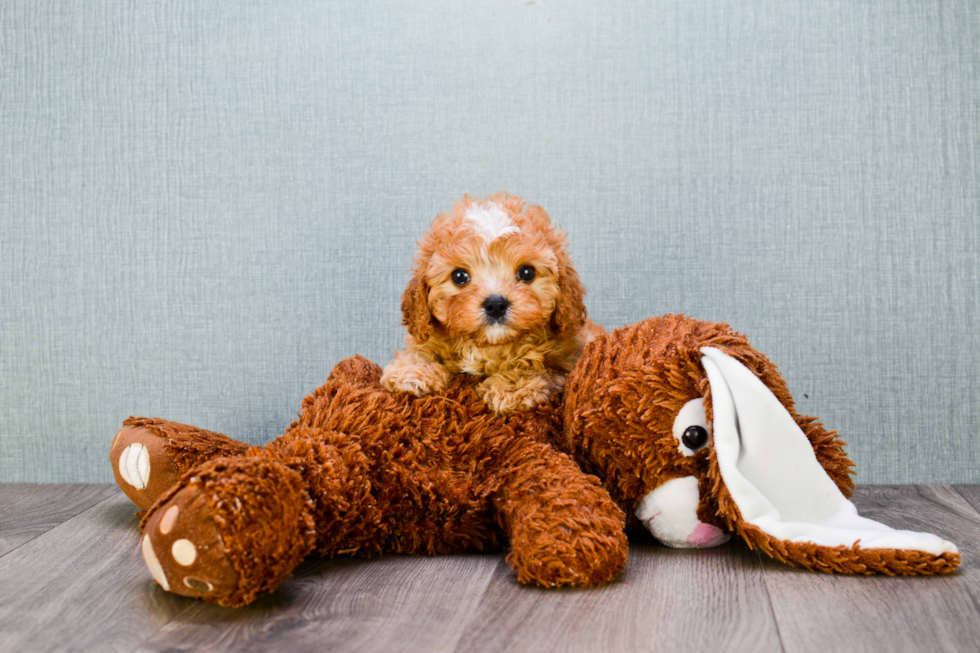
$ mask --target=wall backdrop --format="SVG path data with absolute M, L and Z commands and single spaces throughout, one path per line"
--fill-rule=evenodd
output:
M 543 205 L 567 230 L 594 319 L 610 328 L 671 311 L 730 323 L 780 366 L 801 409 L 842 432 L 863 483 L 980 482 L 980 5 L 974 0 L 754 0 L 732 3 L 683 0 L 590 2 L 585 0 L 173 2 L 3 0 L 0 11 L 0 481 L 109 482 L 108 443 L 130 414 L 167 417 L 260 443 L 279 434 L 337 361 L 356 352 L 384 364 L 401 341 L 398 306 L 415 242 L 431 219 L 463 194 L 508 190 Z

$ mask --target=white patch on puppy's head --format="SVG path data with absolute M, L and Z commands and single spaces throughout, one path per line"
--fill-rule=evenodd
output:
M 494 202 L 485 202 L 475 204 L 468 209 L 464 217 L 469 222 L 481 233 L 487 244 L 500 237 L 518 233 L 520 229 L 514 224 L 505 210 L 498 204 Z

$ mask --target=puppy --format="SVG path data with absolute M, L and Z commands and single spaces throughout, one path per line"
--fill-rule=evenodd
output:
M 419 396 L 445 389 L 453 374 L 464 373 L 485 378 L 475 387 L 480 397 L 497 413 L 531 408 L 547 400 L 564 386 L 564 375 L 572 369 L 590 339 L 604 330 L 587 319 L 583 287 L 568 257 L 566 240 L 542 208 L 501 192 L 483 200 L 465 196 L 450 212 L 438 216 L 420 242 L 415 259 L 414 275 L 402 297 L 403 321 L 408 330 L 404 350 L 398 352 L 383 372 L 382 383 L 389 391 L 410 393 Z

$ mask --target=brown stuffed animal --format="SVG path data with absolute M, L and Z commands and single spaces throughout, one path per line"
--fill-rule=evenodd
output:
M 927 575 L 954 571 L 961 559 L 954 545 L 930 534 L 898 530 L 859 516 L 848 498 L 852 493 L 851 464 L 835 431 L 826 431 L 816 418 L 797 415 L 791 395 L 775 366 L 727 326 L 669 314 L 597 336 L 567 379 L 560 447 L 573 453 L 585 470 L 598 474 L 619 504 L 632 513 L 631 525 L 644 525 L 663 543 L 677 547 L 703 547 L 722 543 L 732 534 L 773 558 L 812 570 L 850 574 Z
M 458 374 L 442 393 L 420 397 L 383 390 L 380 367 L 356 356 L 337 364 L 326 383 L 303 400 L 301 414 L 283 435 L 262 447 L 252 447 L 215 433 L 162 420 L 129 418 L 114 440 L 110 456 L 119 486 L 145 513 L 141 523 L 143 555 L 154 578 L 166 590 L 224 605 L 242 606 L 276 587 L 305 556 L 380 553 L 437 554 L 495 548 L 509 540 L 509 560 L 520 582 L 548 586 L 595 585 L 613 579 L 626 562 L 625 516 L 595 477 L 584 474 L 572 460 L 551 445 L 562 425 L 558 397 L 533 409 L 498 415 L 476 394 L 477 378 Z
M 276 586 L 304 556 L 389 552 L 434 554 L 493 548 L 510 539 L 509 559 L 521 582 L 547 586 L 600 584 L 618 575 L 625 562 L 624 516 L 595 478 L 584 474 L 551 444 L 572 452 L 584 469 L 600 476 L 635 528 L 642 525 L 668 546 L 711 547 L 734 535 L 773 558 L 809 569 L 836 573 L 925 575 L 952 572 L 961 560 L 955 546 L 931 534 L 897 530 L 858 516 L 851 502 L 850 463 L 837 436 L 811 417 L 797 416 L 792 398 L 774 365 L 727 326 L 676 316 L 651 319 L 595 338 L 567 380 L 565 395 L 531 410 L 497 415 L 476 395 L 476 379 L 458 375 L 443 393 L 419 397 L 389 394 L 380 386 L 381 369 L 358 356 L 336 366 L 326 384 L 305 399 L 301 416 L 282 436 L 263 447 L 251 447 L 215 433 L 160 420 L 130 418 L 113 443 L 111 457 L 118 484 L 146 513 L 142 521 L 144 557 L 155 579 L 167 590 L 225 605 L 243 605 Z

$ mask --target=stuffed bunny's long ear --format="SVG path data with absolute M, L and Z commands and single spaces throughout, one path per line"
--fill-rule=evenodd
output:
M 716 460 L 722 481 L 738 512 L 726 516 L 734 529 L 753 547 L 781 560 L 813 569 L 843 573 L 930 574 L 951 572 L 961 561 L 955 545 L 932 534 L 896 529 L 858 515 L 855 506 L 844 496 L 819 463 L 811 445 L 797 423 L 768 387 L 751 371 L 734 358 L 716 348 L 704 346 L 702 362 L 710 383 L 713 417 L 713 436 Z

